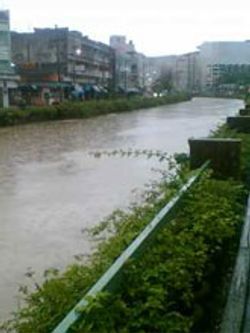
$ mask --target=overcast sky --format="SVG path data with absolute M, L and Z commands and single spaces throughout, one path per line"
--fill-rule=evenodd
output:
M 11 29 L 19 31 L 32 31 L 33 27 L 52 27 L 56 24 L 60 27 L 68 27 L 73 30 L 78 30 L 93 39 L 108 43 L 110 34 L 121 34 L 134 41 L 137 50 L 147 55 L 155 55 L 178 54 L 195 50 L 197 46 L 204 41 L 223 40 L 241 40 L 250 39 L 250 25 L 249 21 L 250 7 L 250 0 L 244 0 L 232 1 L 228 0 L 126 0 L 59 0 L 0 0 L 0 8 L 11 10 Z

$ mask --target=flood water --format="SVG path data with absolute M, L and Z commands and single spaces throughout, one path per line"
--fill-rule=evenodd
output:
M 91 119 L 52 122 L 48 122 L 0 129 L 0 319 L 6 318 L 9 311 L 16 308 L 18 301 L 17 294 L 18 286 L 26 281 L 24 275 L 29 267 L 40 273 L 51 266 L 61 268 L 73 260 L 74 255 L 88 252 L 91 245 L 81 230 L 97 223 L 115 209 L 127 207 L 131 201 L 136 200 L 136 192 L 131 191 L 136 188 L 142 189 L 144 184 L 156 176 L 151 169 L 157 162 L 143 158 L 122 159 L 117 157 L 97 159 L 88 155 L 88 151 L 107 149 L 159 149 L 170 153 L 188 151 L 187 138 L 205 136 L 229 115 L 235 114 L 242 105 L 242 101 L 229 99 L 196 98 L 191 101 L 167 106 L 119 114 L 112 114 Z

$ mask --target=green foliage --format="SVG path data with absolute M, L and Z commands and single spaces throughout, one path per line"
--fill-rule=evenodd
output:
M 218 83 L 221 84 L 228 84 L 245 85 L 249 85 L 250 83 L 250 66 L 248 65 L 222 65 L 220 77 L 219 76 Z
M 212 134 L 213 137 L 222 138 L 235 138 L 240 139 L 242 140 L 241 153 L 241 173 L 243 181 L 245 182 L 248 187 L 250 187 L 250 176 L 249 172 L 250 168 L 250 135 L 247 133 L 241 133 L 229 128 L 227 125 L 222 125 L 224 126 L 221 126 L 215 131 Z
M 153 91 L 154 91 L 158 93 L 165 92 L 163 91 L 171 92 L 173 88 L 173 81 L 174 83 L 173 75 L 172 71 L 170 69 L 166 70 L 167 69 L 163 70 L 162 71 L 157 79 L 153 83 L 153 87 L 152 85 Z
M 235 242 L 242 217 L 244 191 L 241 185 L 232 181 L 224 181 L 212 180 L 207 173 L 199 183 L 184 199 L 182 208 L 171 222 L 163 229 L 146 249 L 142 258 L 128 262 L 122 276 L 120 289 L 114 294 L 102 293 L 91 299 L 87 308 L 82 310 L 82 318 L 70 332 L 98 333 L 119 332 L 150 332 L 187 333 L 205 317 L 204 309 L 213 287 L 211 276 L 214 277 L 215 265 L 223 266 L 223 259 L 219 261 L 220 255 L 226 256 L 231 255 L 230 248 Z M 96 238 L 104 235 L 104 240 L 100 242 L 90 261 L 71 265 L 64 274 L 53 270 L 45 273 L 46 281 L 31 294 L 24 286 L 22 290 L 27 306 L 15 313 L 9 323 L 5 323 L 5 331 L 15 331 L 19 333 L 49 333 L 113 262 L 150 221 L 180 187 L 185 176 L 180 170 L 176 179 L 169 184 L 163 181 L 151 190 L 144 203 L 134 207 L 128 212 L 117 211 L 100 226 L 91 231 Z M 217 283 L 222 278 L 218 274 Z
M 176 95 L 158 98 L 144 98 L 140 97 L 128 99 L 100 100 L 95 100 L 80 102 L 66 102 L 58 105 L 45 107 L 31 107 L 23 109 L 16 109 L 12 108 L 6 109 L 0 109 L 0 126 L 9 126 L 33 122 L 46 121 L 53 120 L 86 118 L 116 112 L 121 112 L 130 111 L 142 108 L 146 108 L 183 101 L 188 99 L 187 95 L 182 95 Z
M 114 157 L 116 156 L 129 158 L 130 157 L 134 157 L 136 158 L 140 156 L 146 157 L 148 159 L 152 158 L 156 158 L 161 162 L 166 162 L 166 161 L 173 166 L 175 166 L 175 164 L 176 160 L 166 152 L 165 152 L 158 150 L 146 150 L 148 149 L 140 150 L 141 149 L 134 150 L 130 149 L 126 150 L 120 149 L 119 150 L 115 150 L 109 151 L 110 150 L 94 151 L 90 152 L 89 154 L 98 158 L 102 156 Z M 184 154 L 178 154 L 178 156 L 181 155 L 186 155 Z
M 176 217 L 157 237 L 154 243 L 150 245 L 140 260 L 134 260 L 129 263 L 124 274 L 120 292 L 108 296 L 96 304 L 95 299 L 83 314 L 83 319 L 77 328 L 76 332 L 190 332 L 192 326 L 204 316 L 202 306 L 210 296 L 209 291 L 213 286 L 209 284 L 210 275 L 214 269 L 214 264 L 223 264 L 217 260 L 219 253 L 228 254 L 231 242 L 235 239 L 239 227 L 241 223 L 243 188 L 234 182 L 217 181 L 206 178 L 185 198 L 182 209 Z M 109 326 L 104 325 L 107 315 L 109 319 Z M 119 306 L 113 310 L 112 306 L 118 302 Z M 96 318 L 96 305 L 98 313 L 98 322 Z M 201 311 L 196 311 L 199 305 Z M 219 275 L 217 283 L 221 277 Z M 100 312 L 100 307 L 104 313 Z

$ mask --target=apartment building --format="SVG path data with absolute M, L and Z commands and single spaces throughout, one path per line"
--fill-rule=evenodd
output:
M 218 42 L 206 42 L 199 46 L 200 57 L 201 65 L 201 86 L 203 91 L 207 91 L 212 90 L 217 88 L 221 81 L 221 79 L 225 72 L 233 69 L 239 72 L 242 70 L 249 71 L 250 59 L 250 41 L 220 41 Z
M 25 89 L 35 90 L 32 95 L 36 95 L 35 104 L 43 103 L 47 95 L 51 93 L 60 98 L 67 98 L 72 87 L 77 87 L 78 91 L 85 89 L 86 96 L 89 90 L 98 92 L 105 91 L 112 88 L 114 76 L 114 51 L 106 44 L 89 39 L 87 36 L 83 36 L 81 32 L 75 31 L 71 31 L 67 28 L 56 28 L 36 29 L 31 33 L 22 33 L 12 32 L 11 36 L 12 42 L 12 61 L 15 63 L 17 70 L 21 77 L 22 87 Z
M 132 41 L 127 42 L 125 36 L 115 35 L 110 37 L 110 45 L 115 51 L 115 81 L 116 91 L 126 92 L 142 92 L 145 86 L 145 65 L 146 57 L 141 53 L 136 52 L 135 47 Z
M 10 28 L 9 15 L 9 11 L 0 11 L 0 107 L 8 107 L 14 98 L 15 91 L 17 87 L 18 77 L 15 73 L 14 67 L 12 66 L 11 59 L 11 49 Z
M 177 91 L 185 91 L 191 93 L 198 93 L 200 90 L 200 79 L 201 71 L 200 56 L 199 52 L 192 52 L 186 54 L 180 55 L 176 57 L 175 71 L 174 72 L 175 87 Z

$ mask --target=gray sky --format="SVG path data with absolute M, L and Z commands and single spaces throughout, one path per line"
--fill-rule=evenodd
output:
M 250 5 L 250 0 L 240 0 L 231 2 L 230 0 L 135 0 L 126 0 L 122 1 L 116 0 L 41 0 L 0 0 L 0 8 L 11 10 L 11 29 L 21 31 L 32 31 L 33 27 L 52 27 L 56 24 L 60 27 L 66 26 L 73 30 L 78 30 L 91 38 L 108 43 L 110 34 L 123 34 L 134 41 L 137 51 L 150 55 L 178 54 L 193 51 L 201 42 L 211 40 L 241 40 L 250 39 L 250 25 L 249 21 Z

